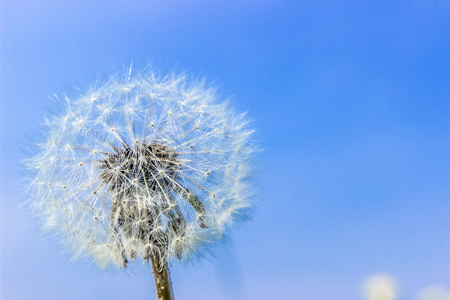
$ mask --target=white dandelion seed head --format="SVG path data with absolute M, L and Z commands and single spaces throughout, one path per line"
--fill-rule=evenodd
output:
M 171 258 L 187 260 L 201 253 L 206 243 L 222 237 L 238 218 L 244 217 L 251 204 L 249 182 L 252 171 L 251 157 L 254 150 L 249 140 L 252 133 L 244 114 L 236 114 L 226 103 L 218 101 L 215 91 L 201 82 L 191 82 L 183 76 L 158 77 L 152 72 L 122 80 L 115 78 L 77 99 L 65 97 L 63 111 L 58 115 L 47 119 L 45 123 L 46 130 L 37 155 L 28 160 L 27 164 L 33 175 L 30 185 L 31 194 L 30 202 L 34 210 L 44 220 L 44 228 L 58 233 L 75 257 L 92 257 L 102 268 L 111 265 L 125 267 L 130 260 L 157 257 L 163 264 Z
M 415 299 L 418 300 L 450 300 L 450 289 L 446 287 L 437 285 L 430 285 L 432 286 L 428 286 L 421 290 Z
M 363 294 L 366 300 L 395 300 L 397 296 L 398 292 L 398 288 L 396 283 L 394 279 L 390 275 L 384 274 L 375 274 L 366 279 L 363 288 Z

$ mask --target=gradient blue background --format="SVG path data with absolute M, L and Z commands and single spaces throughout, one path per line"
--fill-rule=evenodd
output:
M 430 284 L 450 285 L 450 0 L 398 1 L 265 1 L 110 1 L 3 0 L 0 4 L 1 35 L 0 170 L 0 299 L 154 299 L 153 279 L 149 269 L 144 267 L 134 272 L 103 272 L 83 261 L 71 262 L 58 243 L 41 236 L 38 224 L 21 205 L 25 199 L 20 163 L 41 118 L 53 109 L 52 95 L 78 88 L 83 92 L 97 79 L 126 68 L 132 61 L 135 66 L 150 64 L 163 71 L 182 70 L 217 83 L 222 94 L 232 96 L 231 102 L 239 111 L 248 111 L 257 131 L 255 137 L 264 151 L 258 156 L 263 169 L 257 180 L 260 203 L 256 208 L 254 221 L 241 225 L 229 246 L 218 251 L 215 259 L 186 268 L 174 263 L 172 275 L 176 299 L 302 299 L 307 300 L 360 299 L 361 282 L 375 272 L 388 272 L 397 278 L 402 290 L 402 299 L 413 299 L 419 290 Z

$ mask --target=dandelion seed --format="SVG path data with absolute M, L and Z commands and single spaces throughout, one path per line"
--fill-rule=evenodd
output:
M 120 80 L 116 78 L 75 100 L 65 99 L 66 105 L 60 116 L 55 116 L 46 122 L 46 134 L 37 154 L 26 162 L 33 175 L 30 186 L 31 193 L 30 202 L 35 212 L 42 216 L 46 227 L 60 233 L 75 257 L 90 257 L 102 267 L 112 265 L 123 268 L 136 259 L 151 261 L 158 297 L 162 299 L 173 299 L 167 263 L 172 258 L 187 261 L 202 253 L 210 241 L 221 238 L 238 217 L 244 216 L 250 206 L 248 178 L 252 171 L 250 159 L 254 150 L 249 140 L 251 134 L 244 116 L 236 114 L 226 104 L 218 102 L 213 90 L 198 82 L 188 82 L 184 75 L 161 78 L 151 73 Z

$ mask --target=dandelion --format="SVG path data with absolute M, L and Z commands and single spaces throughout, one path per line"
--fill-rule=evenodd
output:
M 385 274 L 375 274 L 366 279 L 363 288 L 363 292 L 365 299 L 370 300 L 396 300 L 398 292 L 398 288 L 396 283 L 394 279 L 389 275 Z
M 244 217 L 251 204 L 248 178 L 252 171 L 250 160 L 253 150 L 249 139 L 252 133 L 243 114 L 237 114 L 225 103 L 219 102 L 214 90 L 201 82 L 194 82 L 181 75 L 161 77 L 149 72 L 141 75 L 129 76 L 122 80 L 115 78 L 77 99 L 65 97 L 62 114 L 48 118 L 45 123 L 46 129 L 38 154 L 28 160 L 27 165 L 32 172 L 30 204 L 35 212 L 43 218 L 44 228 L 58 233 L 75 258 L 90 257 L 102 268 L 112 265 L 123 269 L 133 260 L 149 261 L 152 265 L 158 299 L 173 299 L 168 267 L 171 259 L 189 261 L 194 257 L 202 255 L 210 243 L 224 236 L 237 219 Z
M 432 286 L 428 286 L 421 290 L 415 299 L 418 300 L 450 300 L 450 289 L 446 287 L 437 285 L 430 285 Z

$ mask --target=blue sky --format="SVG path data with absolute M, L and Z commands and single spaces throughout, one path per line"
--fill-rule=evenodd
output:
M 252 222 L 241 224 L 231 244 L 217 251 L 217 258 L 186 268 L 174 263 L 172 275 L 175 296 L 180 299 L 360 299 L 361 284 L 367 276 L 379 272 L 393 274 L 401 288 L 401 299 L 413 299 L 420 290 L 432 283 L 450 287 L 450 4 L 447 0 L 387 1 L 163 1 L 96 1 L 4 0 L 0 5 L 1 34 L 0 171 L 0 298 L 5 299 L 113 299 L 137 297 L 154 300 L 153 280 L 149 269 L 143 268 L 133 272 L 103 272 L 83 261 L 71 261 L 56 240 L 50 240 L 40 234 L 39 225 L 21 205 L 25 200 L 21 160 L 32 142 L 40 119 L 53 109 L 52 95 L 67 91 L 86 90 L 97 80 L 131 65 L 144 66 L 148 63 L 163 71 L 182 70 L 215 83 L 239 111 L 248 111 L 257 131 L 255 137 L 263 151 L 258 157 L 262 170 L 257 178 L 259 202 Z

